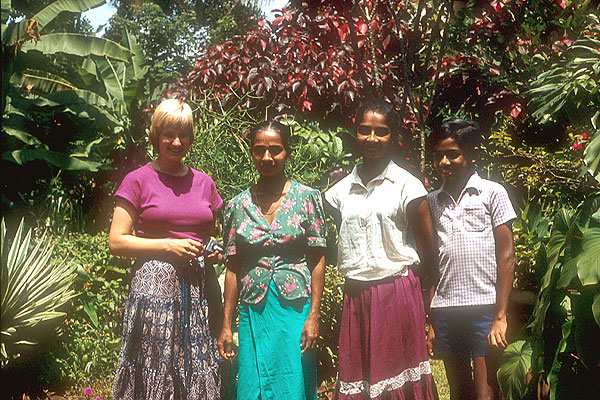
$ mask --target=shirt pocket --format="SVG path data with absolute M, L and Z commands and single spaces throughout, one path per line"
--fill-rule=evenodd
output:
M 465 230 L 469 232 L 482 232 L 485 228 L 485 221 L 486 217 L 484 208 L 470 206 L 465 208 L 463 212 L 462 222 Z

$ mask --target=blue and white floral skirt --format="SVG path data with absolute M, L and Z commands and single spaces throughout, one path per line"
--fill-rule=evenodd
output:
M 208 304 L 204 294 L 204 285 L 201 273 L 188 274 L 183 281 L 183 270 L 168 262 L 157 260 L 135 262 L 130 289 L 124 311 L 123 334 L 120 355 L 113 387 L 113 399 L 143 399 L 148 400 L 181 399 L 220 399 L 220 383 L 218 366 L 221 361 L 215 339 L 209 331 L 208 316 Z M 203 260 L 199 258 L 196 266 L 203 269 Z

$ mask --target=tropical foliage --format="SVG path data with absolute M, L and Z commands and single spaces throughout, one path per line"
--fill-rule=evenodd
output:
M 77 294 L 71 287 L 76 275 L 77 264 L 67 262 L 51 260 L 53 248 L 50 237 L 34 238 L 31 229 L 25 230 L 23 220 L 12 238 L 7 235 L 4 219 L 2 219 L 0 240 L 1 248 L 0 257 L 2 265 L 1 274 L 1 333 L 2 339 L 0 347 L 1 362 L 3 367 L 24 352 L 29 352 L 43 339 L 47 339 L 52 336 L 61 321 L 66 315 L 63 306 Z
M 76 176 L 78 171 L 95 173 L 111 165 L 115 151 L 127 154 L 134 148 L 145 147 L 145 129 L 143 125 L 142 100 L 147 98 L 146 83 L 147 66 L 134 36 L 125 31 L 123 43 L 119 44 L 102 38 L 78 33 L 45 31 L 49 22 L 66 12 L 78 12 L 104 3 L 96 0 L 69 1 L 57 0 L 36 14 L 17 23 L 8 18 L 10 2 L 3 1 L 3 90 L 2 141 L 5 149 L 2 155 L 2 167 L 15 168 L 24 179 L 3 193 L 3 203 L 10 208 L 28 201 L 28 194 L 36 190 L 42 179 L 47 183 L 62 170 L 64 175 Z
M 56 243 L 53 259 L 60 260 L 67 259 L 81 266 L 78 276 L 72 287 L 80 294 L 73 301 L 59 340 L 64 344 L 55 347 L 50 354 L 54 363 L 48 367 L 56 369 L 55 379 L 71 384 L 76 383 L 80 386 L 88 385 L 95 380 L 90 377 L 111 378 L 117 361 L 120 347 L 122 330 L 122 308 L 127 295 L 127 285 L 129 261 L 111 256 L 108 249 L 108 238 L 106 234 L 92 235 L 78 233 L 68 235 Z

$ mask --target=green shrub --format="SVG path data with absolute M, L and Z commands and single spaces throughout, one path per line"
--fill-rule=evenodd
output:
M 318 351 L 317 355 L 318 365 L 318 379 L 319 385 L 331 383 L 334 381 L 337 371 L 338 348 L 339 330 L 340 326 L 343 302 L 343 289 L 344 279 L 335 266 L 327 266 L 326 270 L 324 290 L 322 299 L 320 325 L 320 337 L 317 347 Z
M 79 295 L 73 302 L 73 306 L 69 313 L 61 338 L 64 344 L 52 353 L 59 366 L 61 378 L 68 380 L 78 388 L 100 379 L 112 379 L 118 358 L 122 331 L 122 312 L 127 294 L 128 261 L 109 255 L 108 238 L 106 232 L 94 236 L 85 234 L 71 234 L 57 241 L 55 255 L 56 259 L 68 259 L 81 265 L 76 283 L 76 289 Z

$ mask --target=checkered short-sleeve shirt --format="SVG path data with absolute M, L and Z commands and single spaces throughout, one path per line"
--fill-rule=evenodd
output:
M 427 198 L 437 238 L 439 266 L 439 280 L 431 306 L 433 308 L 478 305 L 493 305 L 496 301 L 497 266 L 494 235 L 493 230 L 499 226 L 515 219 L 516 215 L 506 191 L 500 184 L 483 179 L 475 172 L 468 181 L 457 202 L 445 191 L 443 187 L 429 194 Z

